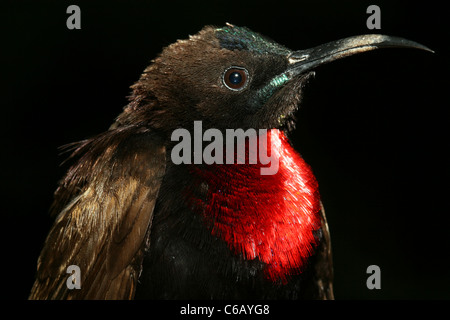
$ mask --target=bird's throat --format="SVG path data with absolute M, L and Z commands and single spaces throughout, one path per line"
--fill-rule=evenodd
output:
M 290 145 L 283 132 L 274 129 L 267 132 L 269 153 L 275 154 L 279 161 L 279 169 L 275 175 L 261 175 L 260 169 L 263 164 L 221 164 L 198 167 L 192 166 L 191 171 L 197 182 L 196 185 L 203 189 L 203 195 L 195 197 L 195 204 L 201 211 L 213 235 L 223 239 L 232 251 L 247 260 L 258 259 L 266 264 L 265 271 L 266 277 L 275 282 L 286 282 L 290 274 L 299 274 L 304 268 L 309 257 L 313 254 L 318 241 L 314 234 L 321 227 L 320 218 L 320 202 L 317 182 L 309 166 L 303 159 Z

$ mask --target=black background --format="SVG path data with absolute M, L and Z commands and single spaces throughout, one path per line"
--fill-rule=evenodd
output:
M 47 1 L 3 2 L 1 12 L 2 95 L 1 100 L 1 170 L 2 298 L 26 299 L 33 281 L 37 258 L 52 221 L 48 211 L 58 181 L 68 168 L 59 164 L 67 157 L 60 154 L 59 146 L 86 138 L 106 130 L 127 103 L 126 96 L 142 71 L 164 46 L 195 33 L 208 24 L 221 26 L 228 22 L 257 31 L 292 49 L 302 49 L 356 34 L 377 33 L 400 36 L 419 42 L 435 50 L 435 54 L 409 49 L 385 49 L 354 56 L 319 68 L 307 88 L 298 117 L 297 129 L 291 136 L 296 148 L 312 167 L 318 180 L 331 231 L 335 267 L 335 295 L 337 299 L 450 299 L 449 185 L 449 99 L 449 29 L 444 5 L 428 1 L 418 4 L 408 1 L 244 1 L 201 2 L 195 1 Z M 81 7 L 81 30 L 68 30 L 66 9 L 72 3 Z M 376 3 L 381 9 L 381 30 L 368 30 L 366 7 Z M 381 290 L 368 290 L 366 268 L 373 263 L 381 268 Z

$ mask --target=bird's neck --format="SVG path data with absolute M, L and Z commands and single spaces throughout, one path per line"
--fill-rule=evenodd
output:
M 195 200 L 211 229 L 212 234 L 224 240 L 233 252 L 241 253 L 246 260 L 258 259 L 266 264 L 265 273 L 269 280 L 285 282 L 288 275 L 301 272 L 307 260 L 313 253 L 317 244 L 314 234 L 320 227 L 320 202 L 317 182 L 310 168 L 303 159 L 290 145 L 283 132 L 276 130 L 267 131 L 269 153 L 279 160 L 278 173 L 271 175 L 261 175 L 262 164 L 248 164 L 212 165 L 192 168 L 193 174 L 204 190 L 203 195 Z

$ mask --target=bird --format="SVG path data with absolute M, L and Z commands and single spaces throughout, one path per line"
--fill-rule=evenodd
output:
M 196 34 L 167 46 L 150 64 L 131 88 L 129 102 L 107 131 L 88 139 L 69 145 L 71 166 L 56 188 L 51 211 L 55 218 L 37 262 L 36 277 L 28 299 L 333 299 L 333 264 L 330 234 L 317 180 L 312 169 L 292 146 L 288 136 L 295 128 L 295 114 L 301 103 L 305 85 L 313 78 L 317 67 L 344 57 L 380 48 L 401 47 L 432 51 L 421 44 L 402 38 L 376 34 L 354 36 L 320 45 L 313 48 L 294 51 L 248 28 L 227 23 L 222 27 L 206 26 Z M 276 173 L 264 175 L 260 169 L 268 166 L 259 160 L 255 163 L 174 163 L 174 149 L 180 141 L 172 138 L 175 130 L 185 130 L 192 134 L 198 121 L 204 130 L 214 129 L 226 135 L 226 130 L 258 130 L 266 141 L 267 149 L 278 163 Z M 67 267 L 75 265 L 79 268 L 79 279 L 73 278 Z M 79 281 L 75 288 L 68 285 L 69 281 Z M 199 153 L 188 149 L 194 159 Z

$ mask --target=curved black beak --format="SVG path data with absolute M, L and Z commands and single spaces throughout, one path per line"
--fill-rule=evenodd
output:
M 399 47 L 420 49 L 434 53 L 434 51 L 419 43 L 402 38 L 376 34 L 369 34 L 350 37 L 328 43 L 309 49 L 292 52 L 288 56 L 289 66 L 286 75 L 291 78 L 297 75 L 303 74 L 311 70 L 320 65 L 355 54 L 382 48 Z

